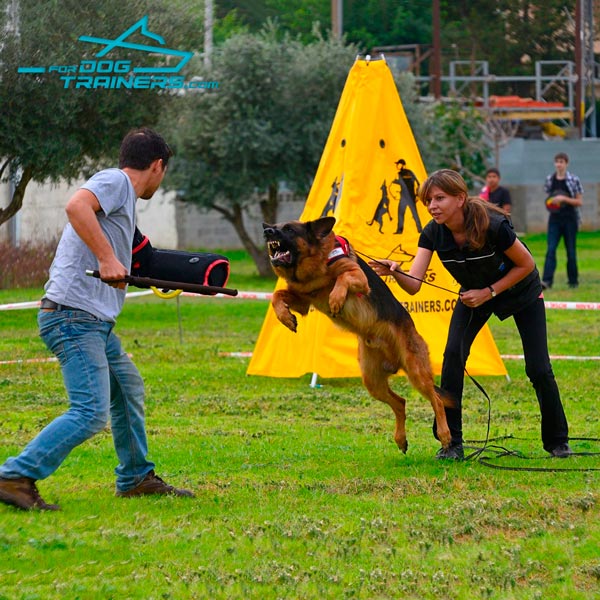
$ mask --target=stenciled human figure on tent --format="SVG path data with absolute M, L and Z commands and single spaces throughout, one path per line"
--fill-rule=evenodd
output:
M 392 184 L 396 184 L 400 187 L 398 214 L 398 220 L 396 234 L 402 234 L 404 227 L 404 219 L 407 207 L 409 208 L 415 221 L 418 233 L 422 232 L 422 227 L 416 205 L 417 191 L 419 186 L 419 182 L 412 170 L 406 168 L 406 163 L 404 159 L 400 159 L 395 162 L 397 169 L 399 165 L 398 178 L 393 180 Z
M 371 221 L 367 222 L 367 225 L 372 226 L 374 222 L 378 222 L 379 228 L 378 226 L 379 233 L 383 233 L 382 229 L 383 223 L 383 217 L 387 214 L 391 222 L 393 220 L 390 213 L 390 204 L 387 187 L 385 179 L 380 187 L 381 193 L 381 198 L 377 206 L 373 217 Z

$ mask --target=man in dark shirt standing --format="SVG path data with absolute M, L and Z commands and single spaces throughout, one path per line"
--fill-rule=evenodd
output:
M 504 211 L 506 215 L 510 215 L 512 202 L 511 201 L 510 193 L 508 189 L 499 185 L 500 181 L 500 171 L 496 168 L 489 168 L 486 172 L 486 185 L 482 190 L 481 197 L 496 205 Z
M 566 153 L 560 152 L 554 157 L 555 172 L 547 176 L 544 189 L 547 196 L 546 205 L 549 212 L 547 243 L 547 249 L 542 280 L 542 286 L 546 289 L 552 287 L 557 264 L 556 253 L 560 239 L 564 238 L 567 257 L 567 272 L 569 288 L 578 288 L 578 270 L 576 252 L 576 239 L 579 226 L 579 210 L 583 202 L 583 188 L 579 178 L 567 170 L 569 158 Z

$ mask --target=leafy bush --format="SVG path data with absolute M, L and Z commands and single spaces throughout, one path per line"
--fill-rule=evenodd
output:
M 43 285 L 47 279 L 49 268 L 51 264 L 57 244 L 57 238 L 44 242 L 28 242 L 15 246 L 5 242 L 0 243 L 0 289 L 29 288 Z

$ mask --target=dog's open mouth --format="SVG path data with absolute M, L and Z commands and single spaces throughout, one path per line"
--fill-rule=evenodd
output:
M 291 265 L 292 261 L 292 254 L 289 249 L 284 248 L 280 241 L 268 241 L 268 249 L 272 264 L 276 266 L 282 266 Z

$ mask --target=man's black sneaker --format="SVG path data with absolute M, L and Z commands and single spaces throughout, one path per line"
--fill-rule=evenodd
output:
M 436 459 L 441 460 L 449 460 L 460 461 L 464 460 L 464 452 L 462 444 L 453 444 L 446 448 L 440 448 L 435 457 Z
M 559 445 L 550 451 L 552 457 L 561 458 L 567 458 L 573 454 L 573 452 L 570 447 L 568 443 L 564 443 Z

